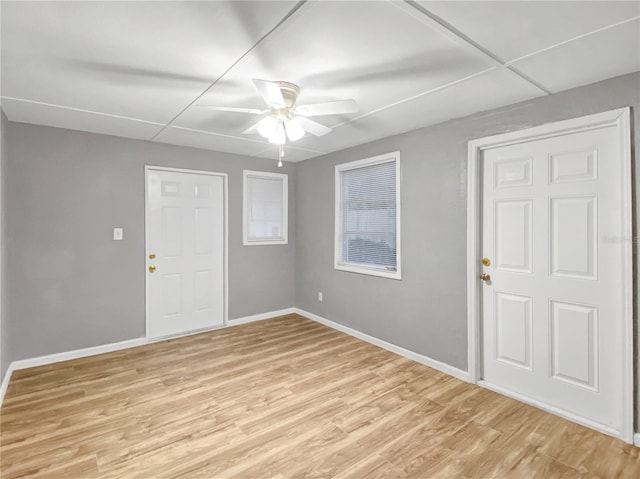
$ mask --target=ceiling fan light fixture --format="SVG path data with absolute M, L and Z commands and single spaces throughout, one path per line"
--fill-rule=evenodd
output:
M 276 122 L 275 128 L 272 134 L 268 139 L 270 143 L 281 145 L 286 144 L 286 135 L 285 130 L 284 123 L 280 122 Z
M 305 135 L 305 131 L 301 124 L 300 118 L 295 118 L 285 123 L 285 126 L 287 136 L 290 141 L 296 141 L 300 139 Z
M 268 116 L 261 120 L 258 125 L 257 129 L 259 134 L 265 138 L 270 139 L 276 134 L 277 126 L 278 128 L 278 123 L 272 116 Z

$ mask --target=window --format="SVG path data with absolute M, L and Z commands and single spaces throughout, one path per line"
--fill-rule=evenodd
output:
M 393 152 L 388 154 L 336 166 L 336 208 L 335 269 L 379 276 L 401 280 L 400 229 L 400 152 Z
M 252 171 L 244 170 L 243 175 L 244 182 L 243 215 L 243 245 L 261 245 L 288 244 L 288 175 L 282 174 Z

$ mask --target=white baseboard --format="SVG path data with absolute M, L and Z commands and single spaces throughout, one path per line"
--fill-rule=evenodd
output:
M 638 447 L 640 447 L 640 433 L 635 433 L 634 438 L 634 445 Z
M 351 328 L 298 308 L 294 308 L 296 313 L 327 326 L 395 353 L 440 371 L 467 382 L 470 381 L 468 372 L 462 370 L 424 355 L 409 350 L 377 338 Z
M 9 382 L 13 371 L 13 363 L 10 363 L 3 379 L 0 388 L 0 405 L 1 407 L 6 392 L 8 387 Z
M 137 338 L 135 339 L 127 340 L 120 342 L 79 349 L 66 352 L 52 354 L 28 359 L 13 361 L 10 366 L 13 370 L 17 370 L 39 366 L 90 356 L 96 355 L 139 346 L 147 344 L 147 338 Z
M 263 320 L 295 313 L 297 312 L 296 308 L 290 308 L 264 313 L 233 319 L 228 320 L 227 326 L 233 326 Z
M 509 390 L 485 381 L 480 380 L 477 384 L 488 389 L 503 395 L 509 397 L 564 418 L 568 420 L 603 433 L 623 440 L 627 442 L 631 442 L 630 438 L 624 438 L 619 430 L 614 428 L 583 417 L 562 409 Z
M 199 334 L 235 326 L 263 320 L 270 319 L 280 316 L 294 313 L 294 308 L 289 308 L 287 309 L 280 310 L 228 320 L 226 324 L 221 324 L 209 327 L 193 330 L 152 338 L 147 338 L 148 343 L 152 343 L 175 339 Z

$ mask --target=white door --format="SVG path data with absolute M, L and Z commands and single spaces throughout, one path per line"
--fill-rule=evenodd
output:
M 623 165 L 619 131 L 611 126 L 489 149 L 483 152 L 482 256 L 492 263 L 481 270 L 492 277 L 482 285 L 482 333 L 483 377 L 486 382 L 551 408 L 616 435 L 622 428 L 624 352 L 623 241 L 621 177 Z
M 218 175 L 171 171 L 148 168 L 147 174 L 147 285 L 148 337 L 155 338 L 223 325 L 225 308 L 225 176 Z

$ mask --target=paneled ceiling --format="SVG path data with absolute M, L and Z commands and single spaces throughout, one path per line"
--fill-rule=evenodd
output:
M 352 98 L 359 104 L 359 113 L 319 117 L 319 121 L 335 129 L 324 137 L 307 136 L 285 147 L 287 161 L 303 160 L 409 130 L 640 70 L 640 1 L 470 1 L 306 1 L 236 1 L 199 2 L 43 2 L 1 1 L 1 106 L 10 120 L 276 159 L 277 148 L 258 135 L 241 134 L 257 120 L 253 115 L 209 110 L 202 104 L 263 109 L 265 104 L 251 82 L 253 78 L 294 82 L 302 87 L 299 103 L 314 103 Z

